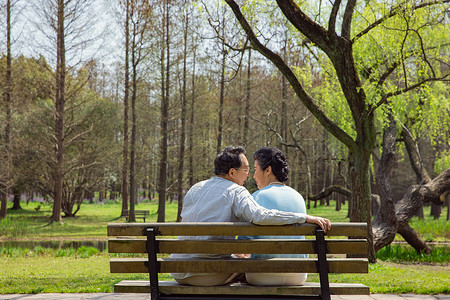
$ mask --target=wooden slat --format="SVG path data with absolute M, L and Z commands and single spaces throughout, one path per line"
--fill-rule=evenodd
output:
M 259 259 L 255 264 L 255 259 L 181 259 L 159 258 L 158 261 L 160 265 L 160 273 L 183 273 L 187 272 L 198 273 L 231 273 L 256 272 L 293 273 L 298 272 L 317 273 L 316 264 L 316 259 L 284 259 L 278 258 L 265 260 Z M 355 258 L 349 259 L 341 258 L 343 259 L 328 259 L 329 273 L 368 273 L 368 260 Z M 110 263 L 111 273 L 147 273 L 149 269 L 145 266 L 146 258 L 111 258 Z
M 207 295 L 211 294 L 226 295 L 308 295 L 320 293 L 320 287 L 319 283 L 312 283 L 308 282 L 301 286 L 253 286 L 245 284 L 236 283 L 231 285 L 208 287 L 199 287 L 180 285 L 173 281 L 159 281 L 160 291 L 164 294 L 194 294 Z M 369 288 L 362 284 L 335 283 L 331 283 L 330 288 L 331 294 L 338 295 L 369 295 Z M 114 292 L 119 293 L 148 293 L 150 288 L 149 281 L 125 280 L 114 286 Z
M 109 223 L 107 227 L 108 236 L 144 236 L 146 228 L 151 226 L 156 227 L 162 236 L 177 236 L 184 235 L 188 236 L 207 235 L 229 236 L 242 235 L 314 235 L 316 226 L 312 224 L 300 224 L 277 226 L 260 226 L 250 223 L 242 222 L 234 223 L 229 221 L 224 223 Z M 327 233 L 328 236 L 354 236 L 367 237 L 367 227 L 366 223 L 332 223 L 332 228 Z
M 315 240 L 295 240 L 283 239 L 267 240 L 263 239 L 251 240 L 189 240 L 161 239 L 158 242 L 158 248 L 160 253 L 201 253 L 220 254 L 243 253 L 266 254 L 291 254 L 295 253 L 314 254 L 314 246 Z M 329 254 L 367 254 L 367 244 L 366 240 L 333 239 L 327 241 L 327 249 Z M 108 251 L 111 253 L 146 253 L 146 240 L 142 239 L 133 239 L 113 238 L 108 240 Z

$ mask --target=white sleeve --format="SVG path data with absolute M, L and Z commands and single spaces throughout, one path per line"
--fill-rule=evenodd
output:
M 262 225 L 281 225 L 299 223 L 304 223 L 306 220 L 306 214 L 300 213 L 285 212 L 273 209 L 270 210 L 263 207 L 256 203 L 250 193 L 244 188 L 234 191 L 236 192 L 233 203 L 233 209 L 234 213 L 240 220 L 252 222 L 252 223 Z

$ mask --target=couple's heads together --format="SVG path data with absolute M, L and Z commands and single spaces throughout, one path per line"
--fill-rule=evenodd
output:
M 285 156 L 281 150 L 271 147 L 263 147 L 255 152 L 253 156 L 255 161 L 254 166 L 254 178 L 259 189 L 263 188 L 272 183 L 280 184 L 288 180 L 289 168 Z M 223 151 L 218 154 L 215 160 L 215 174 L 243 186 L 250 173 L 250 168 L 245 149 L 242 147 L 226 147 Z

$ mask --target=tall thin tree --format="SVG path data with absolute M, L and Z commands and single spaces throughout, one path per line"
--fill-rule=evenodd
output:
M 66 63 L 65 56 L 66 52 L 65 47 L 65 28 L 64 24 L 65 18 L 65 0 L 58 0 L 57 5 L 57 54 L 56 77 L 55 110 L 55 136 L 56 140 L 55 145 L 55 164 L 53 181 L 54 179 L 54 199 L 53 212 L 51 218 L 51 222 L 56 221 L 63 222 L 61 214 L 63 191 L 64 144 L 64 117 L 66 97 L 65 93 L 66 85 Z
M 11 109 L 12 73 L 12 65 L 11 42 L 11 10 L 12 4 L 10 0 L 7 0 L 6 7 L 6 36 L 7 40 L 6 44 L 7 48 L 6 63 L 6 75 L 4 95 L 5 95 L 5 106 L 6 120 L 4 138 L 4 158 L 5 164 L 4 166 L 5 174 L 6 172 L 4 182 L 0 184 L 0 196 L 1 202 L 0 215 L 0 219 L 6 218 L 7 214 L 8 186 L 9 186 L 11 161 L 10 157 L 10 147 L 11 125 Z
M 160 143 L 160 156 L 158 196 L 158 213 L 157 222 L 165 222 L 165 203 L 166 197 L 167 175 L 168 153 L 168 115 L 170 82 L 169 78 L 170 64 L 170 38 L 169 29 L 170 25 L 169 14 L 169 1 L 165 0 L 163 4 L 163 31 L 161 45 L 162 43 L 161 52 L 161 117 L 160 127 L 161 132 Z
M 132 122 L 130 156 L 130 200 L 129 221 L 135 222 L 135 206 L 137 198 L 136 173 L 136 150 L 137 128 L 137 123 L 136 106 L 138 86 L 138 68 L 145 55 L 143 43 L 144 43 L 144 37 L 147 33 L 147 29 L 151 20 L 147 19 L 150 14 L 149 6 L 147 1 L 134 0 L 132 3 L 132 10 L 131 14 L 132 28 L 131 56 L 132 68 L 132 95 L 131 100 Z
M 124 27 L 125 27 L 125 64 L 124 87 L 124 108 L 123 114 L 124 118 L 123 135 L 123 153 L 122 176 L 122 209 L 121 216 L 127 216 L 128 206 L 129 191 L 128 189 L 129 177 L 128 179 L 129 157 L 128 151 L 129 145 L 129 133 L 128 124 L 129 116 L 128 118 L 129 106 L 129 53 L 130 35 L 129 31 L 130 15 L 130 0 L 125 0 L 126 11 L 126 15 Z
M 246 95 L 245 100 L 244 117 L 243 136 L 242 140 L 243 142 L 243 146 L 247 147 L 248 145 L 249 121 L 250 110 L 251 106 L 250 107 L 251 101 L 250 103 L 251 97 L 251 49 L 249 49 L 248 52 L 247 72 L 246 87 Z
M 216 152 L 218 153 L 222 150 L 223 128 L 223 117 L 225 90 L 225 75 L 226 59 L 227 51 L 225 47 L 225 42 L 222 38 L 221 47 L 222 57 L 221 61 L 220 78 L 220 89 L 219 104 L 219 108 L 218 115 L 219 113 L 218 126 L 217 145 Z M 223 17 L 222 28 L 222 36 L 224 36 L 225 26 L 224 22 L 226 17 Z
M 184 162 L 186 131 L 185 129 L 186 125 L 186 108 L 187 104 L 186 95 L 187 68 L 187 56 L 188 36 L 189 16 L 189 12 L 187 9 L 187 1 L 185 0 L 184 3 L 184 13 L 183 48 L 183 64 L 182 85 L 181 98 L 182 96 L 181 121 L 181 131 L 179 145 L 178 186 L 178 204 L 177 221 L 181 221 L 181 213 L 183 202 L 183 184 Z
M 193 65 L 191 89 L 191 105 L 189 125 L 189 182 L 189 186 L 194 186 L 194 132 L 195 110 L 195 82 L 196 60 L 196 56 L 197 48 L 195 45 L 193 48 Z

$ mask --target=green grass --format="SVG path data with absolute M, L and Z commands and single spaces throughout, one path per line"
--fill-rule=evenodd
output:
M 52 213 L 52 206 L 49 204 L 42 204 L 36 203 L 22 204 L 22 210 L 8 210 L 8 215 L 6 219 L 0 221 L 0 235 L 1 239 L 11 238 L 18 239 L 58 239 L 62 238 L 67 239 L 106 239 L 106 225 L 111 222 L 126 222 L 125 218 L 120 218 L 121 210 L 121 204 L 112 202 L 103 204 L 83 204 L 80 210 L 74 218 L 63 218 L 64 226 L 56 222 L 50 224 L 50 217 Z M 146 218 L 146 222 L 156 222 L 157 216 L 157 204 L 154 202 L 147 202 L 136 205 L 136 209 L 150 211 L 150 218 Z M 166 205 L 166 222 L 176 222 L 177 203 L 173 202 Z M 40 209 L 36 212 L 35 208 L 39 205 Z M 139 218 L 138 221 L 143 221 Z
M 14 247 L 4 247 L 0 249 L 0 294 L 13 293 L 45 293 L 56 292 L 60 293 L 105 292 L 112 292 L 114 284 L 125 279 L 148 279 L 148 274 L 110 274 L 109 269 L 109 259 L 116 255 L 100 252 L 96 248 L 88 247 L 61 249 L 49 249 L 37 246 L 32 249 L 25 249 Z M 373 293 L 389 293 L 448 294 L 450 285 L 449 250 L 444 247 L 436 247 L 430 256 L 419 255 L 409 246 L 393 245 L 378 252 L 379 263 L 371 265 L 369 274 L 330 274 L 330 282 L 358 282 L 368 285 Z M 36 211 L 38 203 L 22 204 L 23 210 L 17 211 L 8 210 L 8 219 L 0 221 L 0 240 L 8 240 L 39 239 L 43 240 L 76 239 L 106 239 L 106 224 L 112 222 L 125 222 L 125 218 L 120 218 L 121 204 L 112 202 L 103 204 L 83 204 L 76 218 L 64 218 L 65 224 L 48 224 L 51 213 L 51 204 L 40 204 L 40 209 Z M 425 208 L 425 220 L 411 219 L 411 225 L 426 241 L 448 241 L 450 228 L 444 217 L 438 220 L 429 217 L 429 208 Z M 334 222 L 348 222 L 346 205 L 339 213 L 333 207 L 319 206 L 308 211 L 309 214 L 327 217 Z M 136 208 L 150 210 L 150 222 L 156 221 L 157 204 L 154 202 L 138 204 Z M 172 222 L 176 219 L 177 203 L 166 204 L 166 221 Z M 317 274 L 310 274 L 308 281 L 318 281 Z M 169 275 L 163 274 L 160 279 L 168 279 Z M 397 236 L 395 241 L 402 241 L 401 237 Z
M 32 249 L 10 248 L 0 251 L 0 269 L 5 271 L 0 272 L 0 294 L 29 293 L 74 293 L 113 292 L 113 285 L 122 280 L 148 280 L 148 274 L 110 274 L 109 269 L 109 260 L 111 255 L 105 252 L 98 252 L 95 248 L 85 247 L 87 249 L 67 249 L 63 251 L 56 249 L 43 249 L 36 247 Z M 358 282 L 368 285 L 373 293 L 406 293 L 429 294 L 441 294 L 450 293 L 450 270 L 445 266 L 421 265 L 419 267 L 415 264 L 399 264 L 388 262 L 381 262 L 370 266 L 369 274 L 330 274 L 330 282 Z M 318 274 L 310 274 L 307 281 L 319 282 Z M 166 280 L 170 278 L 168 274 L 161 274 L 160 279 Z
M 25 249 L 16 248 L 10 249 L 9 253 L 0 252 L 0 269 L 4 271 L 0 273 L 0 294 L 29 293 L 76 293 L 113 292 L 113 285 L 122 280 L 148 280 L 148 274 L 110 274 L 109 269 L 109 261 L 110 255 L 104 252 L 92 253 L 84 258 L 79 251 L 73 249 L 71 254 L 61 256 L 59 250 L 53 250 Z M 406 293 L 429 294 L 441 294 L 450 293 L 450 270 L 444 266 L 423 265 L 419 267 L 415 264 L 398 264 L 386 262 L 381 262 L 370 266 L 369 274 L 356 274 L 330 275 L 330 282 L 358 282 L 368 285 L 373 293 Z M 319 281 L 317 274 L 309 274 L 308 281 Z M 161 274 L 160 279 L 169 280 L 168 274 Z
M 416 262 L 427 263 L 435 263 L 444 265 L 448 265 L 450 261 L 450 252 L 447 246 L 432 246 L 431 248 L 432 250 L 430 254 L 419 253 L 411 247 L 404 245 L 389 245 L 379 250 L 376 254 L 377 258 L 384 261 L 397 262 L 408 262 L 412 263 Z

